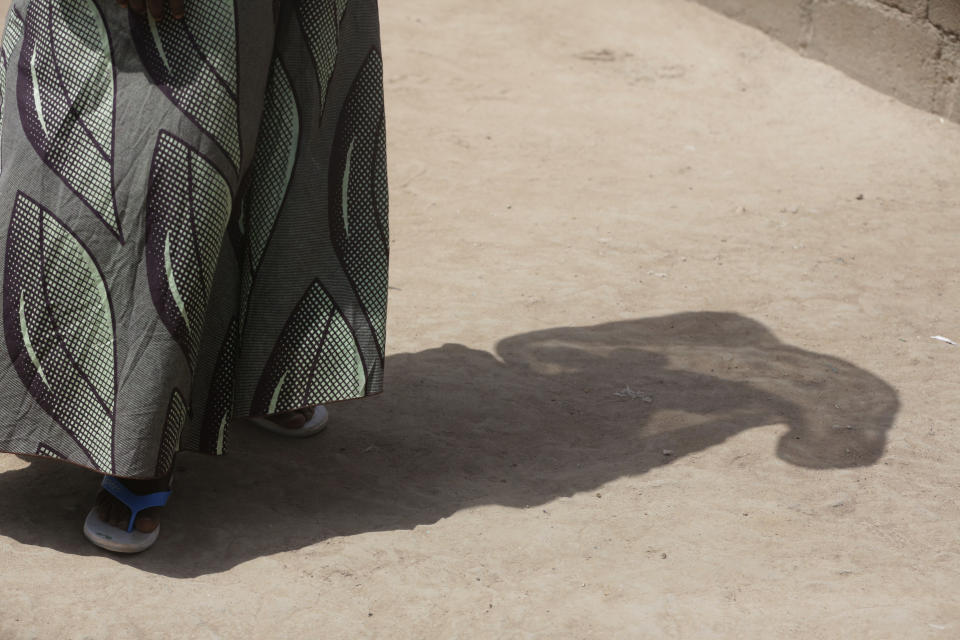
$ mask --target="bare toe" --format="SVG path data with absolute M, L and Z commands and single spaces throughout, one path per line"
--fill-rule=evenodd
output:
M 303 414 L 299 413 L 295 413 L 291 418 L 287 420 L 286 425 L 287 426 L 294 429 L 302 427 L 306 423 L 306 418 Z
M 297 429 L 301 427 L 305 424 L 306 420 L 303 414 L 295 410 L 272 415 L 267 417 L 280 426 L 289 429 Z
M 100 491 L 97 495 L 95 505 L 98 517 L 105 522 L 109 522 L 109 516 L 111 509 L 111 502 L 107 497 L 108 495 L 106 491 Z
M 106 520 L 111 526 L 119 526 L 119 507 L 116 503 L 113 502 L 109 505 Z
M 137 530 L 145 533 L 149 533 L 156 529 L 159 524 L 159 521 L 156 516 L 156 509 L 151 508 L 143 511 L 137 515 L 134 525 Z

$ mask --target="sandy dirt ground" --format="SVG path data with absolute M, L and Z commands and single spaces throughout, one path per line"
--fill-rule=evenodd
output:
M 960 638 L 960 438 L 957 433 L 959 349 L 930 336 L 960 337 L 958 126 L 904 106 L 697 4 L 673 0 L 483 0 L 409 0 L 382 3 L 392 201 L 392 277 L 386 393 L 368 401 L 336 405 L 327 435 L 295 445 L 238 423 L 226 459 L 184 456 L 158 545 L 139 558 L 112 557 L 88 545 L 79 532 L 99 479 L 81 470 L 0 457 L 0 638 Z

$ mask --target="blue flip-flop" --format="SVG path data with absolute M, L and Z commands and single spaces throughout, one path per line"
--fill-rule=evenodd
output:
M 96 506 L 89 512 L 84 524 L 84 535 L 94 544 L 107 550 L 122 553 L 138 553 L 152 546 L 159 534 L 159 525 L 151 533 L 145 533 L 135 529 L 134 524 L 137 514 L 147 508 L 164 506 L 172 492 L 168 490 L 141 495 L 131 491 L 116 478 L 109 476 L 104 476 L 101 486 L 130 509 L 131 513 L 127 528 L 123 529 L 103 521 L 100 517 Z

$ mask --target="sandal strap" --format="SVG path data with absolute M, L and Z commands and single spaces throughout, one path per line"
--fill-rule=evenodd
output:
M 101 486 L 130 509 L 131 513 L 127 529 L 128 532 L 132 531 L 136 515 L 141 511 L 148 508 L 165 506 L 172 491 L 161 491 L 148 494 L 136 494 L 126 487 L 121 481 L 114 477 L 104 475 Z

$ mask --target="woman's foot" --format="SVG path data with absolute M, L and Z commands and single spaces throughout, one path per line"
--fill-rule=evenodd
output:
M 101 489 L 96 498 L 95 505 L 98 515 L 103 522 L 123 530 L 127 529 L 131 513 L 129 508 L 105 489 Z M 172 478 L 172 472 L 166 476 L 155 479 L 141 480 L 117 479 L 128 489 L 136 494 L 142 495 L 169 490 Z M 150 507 L 139 512 L 134 522 L 134 529 L 144 533 L 151 533 L 159 526 L 162 507 Z
M 329 416 L 326 408 L 322 405 L 316 405 L 279 413 L 270 414 L 262 416 L 251 416 L 246 419 L 264 429 L 285 436 L 300 438 L 313 436 L 323 431 L 327 424 Z
M 312 406 L 311 406 L 279 413 L 266 415 L 262 417 L 285 429 L 295 430 L 302 428 L 307 421 L 313 416 L 315 408 Z

